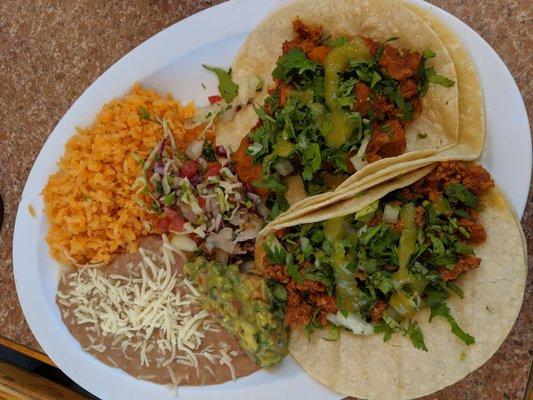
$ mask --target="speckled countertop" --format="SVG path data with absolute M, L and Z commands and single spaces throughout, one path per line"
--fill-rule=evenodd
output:
M 91 82 L 122 56 L 146 39 L 166 27 L 193 13 L 221 2 L 217 0 L 136 0 L 131 2 L 90 0 L 57 1 L 49 0 L 3 0 L 0 4 L 0 190 L 6 205 L 6 220 L 0 234 L 0 335 L 34 349 L 41 350 L 25 321 L 17 299 L 12 273 L 12 236 L 16 210 L 26 177 L 42 145 L 60 118 Z M 529 367 L 533 358 L 533 300 L 531 296 L 533 285 L 533 196 L 530 196 L 526 212 L 522 221 L 529 246 L 529 275 L 525 301 L 519 317 L 511 333 L 499 351 L 482 367 L 458 383 L 428 398 L 435 399 L 523 399 Z M 521 90 L 531 118 L 533 111 L 532 56 L 533 40 L 528 32 L 533 31 L 533 6 L 529 0 L 431 0 L 436 4 L 462 19 L 479 33 L 493 46 L 509 67 Z

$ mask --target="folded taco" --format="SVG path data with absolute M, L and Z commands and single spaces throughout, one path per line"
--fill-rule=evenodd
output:
M 510 206 L 487 172 L 477 164 L 449 161 L 425 167 L 359 193 L 346 200 L 283 224 L 271 225 L 257 245 L 256 266 L 287 289 L 285 322 L 293 329 L 289 351 L 308 373 L 324 384 L 342 393 L 360 398 L 405 399 L 426 395 L 453 383 L 484 363 L 498 348 L 512 327 L 521 305 L 526 279 L 525 242 L 521 228 Z
M 232 76 L 244 92 L 252 76 L 255 90 L 258 82 L 262 83 L 260 94 L 255 95 L 255 101 L 239 108 L 232 121 L 219 123 L 216 140 L 236 148 L 236 166 L 240 177 L 269 199 L 272 219 L 302 197 L 329 191 L 355 172 L 363 169 L 370 163 L 391 158 L 383 167 L 402 154 L 443 149 L 457 144 L 459 116 L 455 66 L 445 45 L 424 20 L 398 2 L 390 0 L 368 1 L 357 0 L 327 1 L 300 0 L 284 7 L 266 19 L 251 33 L 234 62 Z
M 457 160 L 470 161 L 478 159 L 482 151 L 485 137 L 485 117 L 482 92 L 475 64 L 463 45 L 451 30 L 428 11 L 406 2 L 401 3 L 414 12 L 428 24 L 445 46 L 454 64 L 457 82 L 459 112 L 458 139 L 455 145 L 439 151 L 431 150 L 407 152 L 400 156 L 382 159 L 369 164 L 362 169 L 354 173 L 338 186 L 335 192 L 329 192 L 307 198 L 293 205 L 284 213 L 276 219 L 276 223 L 295 218 L 309 213 L 315 210 L 349 198 L 355 190 L 363 190 L 367 187 L 385 182 L 398 176 L 436 162 L 451 160 Z

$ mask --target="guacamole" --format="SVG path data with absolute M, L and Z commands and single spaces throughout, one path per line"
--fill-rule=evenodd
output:
M 241 273 L 237 265 L 228 265 L 198 257 L 194 262 L 190 262 L 185 265 L 185 271 L 188 277 L 200 291 L 204 309 L 211 313 L 225 329 L 237 339 L 242 347 L 259 366 L 267 368 L 280 362 L 287 353 L 288 339 L 288 330 L 284 322 L 286 292 L 283 286 L 269 279 L 265 279 L 256 275 Z

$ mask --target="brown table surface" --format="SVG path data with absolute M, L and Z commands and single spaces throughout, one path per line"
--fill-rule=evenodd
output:
M 111 2 L 99 0 L 76 0 L 64 1 L 42 0 L 3 0 L 0 4 L 0 189 L 5 201 L 6 217 L 0 236 L 0 343 L 11 343 L 26 351 L 42 352 L 26 323 L 17 299 L 12 272 L 12 237 L 17 205 L 27 176 L 42 145 L 58 121 L 71 105 L 96 78 L 122 56 L 155 33 L 189 15 L 223 1 L 217 0 L 138 0 L 130 2 Z M 532 333 L 533 307 L 531 278 L 533 241 L 533 199 L 531 195 L 522 223 L 529 243 L 529 276 L 524 305 L 513 330 L 501 348 L 485 365 L 456 384 L 427 398 L 437 399 L 521 399 L 524 393 L 529 369 L 533 356 Z M 436 4 L 462 19 L 477 31 L 493 46 L 509 67 L 521 90 L 529 112 L 533 111 L 532 58 L 533 47 L 531 37 L 533 8 L 529 0 L 431 0 Z

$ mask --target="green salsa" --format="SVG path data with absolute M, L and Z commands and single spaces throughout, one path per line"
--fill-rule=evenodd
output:
M 357 125 L 357 121 L 350 116 L 348 112 L 342 110 L 342 104 L 337 101 L 340 78 L 339 74 L 347 68 L 349 61 L 368 61 L 372 59 L 368 48 L 362 38 L 355 38 L 353 41 L 332 49 L 326 58 L 324 64 L 324 95 L 326 103 L 331 111 L 329 115 L 332 127 L 326 138 L 326 145 L 333 148 L 338 148 L 348 141 Z
M 237 265 L 228 265 L 198 257 L 194 262 L 190 262 L 185 265 L 185 271 L 188 277 L 200 291 L 202 306 L 209 312 L 216 316 L 219 324 L 237 339 L 242 347 L 260 367 L 267 368 L 280 362 L 287 353 L 288 339 L 288 330 L 284 323 L 284 302 L 286 295 L 285 289 L 277 283 L 252 274 L 241 273 Z

